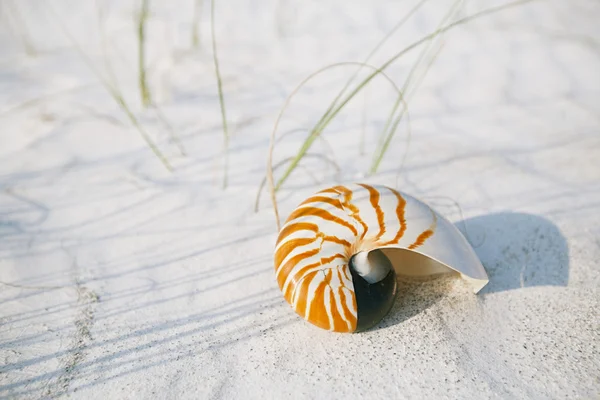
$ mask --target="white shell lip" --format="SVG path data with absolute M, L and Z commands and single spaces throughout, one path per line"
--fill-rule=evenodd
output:
M 487 285 L 489 279 L 484 267 L 470 244 L 457 227 L 425 203 L 407 194 L 397 191 L 405 200 L 406 233 L 397 244 L 376 245 L 368 250 L 382 249 L 388 257 L 397 273 L 405 275 L 419 276 L 432 275 L 453 271 L 457 272 L 472 286 L 474 293 L 477 293 Z M 397 200 L 391 189 L 387 188 L 391 196 L 386 194 L 380 198 L 380 205 L 386 209 L 390 209 Z M 429 230 L 433 232 L 430 236 L 415 248 L 409 248 L 416 243 L 418 235 Z M 394 215 L 386 218 L 386 226 L 392 229 L 399 225 L 398 218 Z M 383 186 L 372 185 L 383 193 Z M 406 250 L 401 252 L 389 251 L 393 249 L 399 249 Z

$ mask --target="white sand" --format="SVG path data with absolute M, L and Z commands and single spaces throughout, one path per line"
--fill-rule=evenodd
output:
M 470 239 L 490 275 L 490 285 L 476 297 L 460 279 L 417 284 L 401 283 L 401 296 L 391 314 L 375 330 L 350 336 L 318 330 L 297 317 L 281 296 L 273 275 L 272 252 L 277 231 L 267 195 L 263 193 L 260 213 L 253 213 L 254 198 L 265 170 L 269 134 L 284 99 L 306 75 L 332 62 L 361 60 L 415 3 L 407 1 L 290 0 L 217 2 L 217 35 L 231 137 L 228 189 L 222 190 L 223 140 L 210 42 L 209 3 L 205 2 L 199 51 L 189 51 L 193 1 L 151 2 L 147 44 L 150 88 L 166 117 L 181 136 L 188 156 L 182 157 L 154 112 L 141 109 L 137 87 L 137 51 L 133 20 L 137 1 L 93 2 L 54 0 L 57 18 L 38 0 L 5 0 L 0 5 L 0 282 L 0 397 L 31 398 L 307 398 L 592 398 L 600 396 L 600 160 L 600 7 L 596 1 L 539 1 L 470 23 L 445 35 L 440 55 L 410 102 L 412 137 L 403 171 L 396 174 L 408 145 L 403 122 L 377 176 L 364 177 L 395 93 L 380 77 L 326 131 L 327 144 L 318 140 L 310 151 L 336 159 L 340 174 L 318 157 L 307 158 L 279 194 L 282 216 L 286 216 L 301 199 L 330 184 L 357 180 L 392 185 L 428 201 L 455 222 L 462 220 L 454 201 L 460 204 Z M 100 71 L 106 72 L 102 47 L 133 110 L 176 168 L 172 175 L 163 168 L 62 32 L 62 22 Z M 280 133 L 313 125 L 353 69 L 343 67 L 322 75 L 299 94 L 283 119 Z M 430 0 L 371 61 L 376 65 L 436 27 L 451 3 Z M 276 162 L 294 154 L 307 133 L 296 131 L 282 140 L 275 151 Z M 401 86 L 418 49 L 389 68 L 390 77 Z M 471 1 L 461 12 L 462 16 L 499 3 Z M 22 38 L 28 41 L 36 54 L 26 55 Z M 363 116 L 366 142 L 361 155 Z

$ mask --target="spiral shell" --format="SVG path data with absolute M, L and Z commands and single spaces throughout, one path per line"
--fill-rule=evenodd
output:
M 470 245 L 455 226 L 424 203 L 408 195 L 387 187 L 362 184 L 336 186 L 321 191 L 302 202 L 289 216 L 279 234 L 275 251 L 275 269 L 277 281 L 286 300 L 298 314 L 311 323 L 324 329 L 339 332 L 353 332 L 367 329 L 384 317 L 393 303 L 396 290 L 396 273 L 411 275 L 430 275 L 454 270 L 473 283 L 476 293 L 489 281 L 486 272 Z M 417 253 L 426 257 L 413 257 Z

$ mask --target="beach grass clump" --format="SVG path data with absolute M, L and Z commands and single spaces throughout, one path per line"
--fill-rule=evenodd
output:
M 478 18 L 533 1 L 534 0 L 518 0 L 503 5 L 489 8 L 466 17 L 458 19 L 453 22 L 447 22 L 454 14 L 461 1 L 455 2 L 440 24 L 435 30 L 412 43 L 395 54 L 364 78 L 348 92 L 355 78 L 366 63 L 361 63 L 361 68 L 357 70 L 335 98 L 325 112 L 310 131 L 307 137 L 276 183 L 273 176 L 273 149 L 277 130 L 281 117 L 291 100 L 305 83 L 322 72 L 340 64 L 329 65 L 310 75 L 298 85 L 286 100 L 277 119 L 272 133 L 267 165 L 267 181 L 269 185 L 272 202 L 277 224 L 279 228 L 279 218 L 276 199 L 276 193 L 297 167 L 312 145 L 329 124 L 352 99 L 360 92 L 377 76 L 404 55 L 421 46 L 431 42 L 442 34 L 456 27 Z M 430 44 L 421 54 L 412 68 L 402 88 L 398 90 L 398 96 L 380 138 L 378 147 L 374 155 L 370 170 L 372 173 L 376 172 L 387 150 L 397 128 L 404 115 L 408 115 L 407 90 L 414 91 L 431 66 L 441 48 L 439 44 L 435 45 Z M 399 23 L 394 29 L 383 38 L 369 55 L 367 61 L 383 44 L 426 0 L 423 0 L 416 5 Z M 414 76 L 420 77 L 415 80 Z
M 158 159 L 169 172 L 174 171 L 168 159 L 157 146 L 139 120 L 126 100 L 117 83 L 113 72 L 105 56 L 105 63 L 107 67 L 108 78 L 98 69 L 96 65 L 83 50 L 76 40 L 65 26 L 49 2 L 48 9 L 69 41 L 85 63 L 99 80 L 102 85 L 113 99 L 124 114 L 139 133 L 147 145 Z

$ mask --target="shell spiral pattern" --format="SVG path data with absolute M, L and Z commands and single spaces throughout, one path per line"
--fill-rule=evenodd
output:
M 297 207 L 287 219 L 278 236 L 275 252 L 275 269 L 277 282 L 286 300 L 298 314 L 311 323 L 321 328 L 338 332 L 353 332 L 367 329 L 379 321 L 389 311 L 395 297 L 396 287 L 395 266 L 383 254 L 376 254 L 378 249 L 395 248 L 417 251 L 431 244 L 435 247 L 438 225 L 442 225 L 441 239 L 443 243 L 451 241 L 458 251 L 441 246 L 439 251 L 422 252 L 427 256 L 464 274 L 464 272 L 449 265 L 457 259 L 473 263 L 473 279 L 487 282 L 485 272 L 469 245 L 455 227 L 419 200 L 388 187 L 362 184 L 336 186 L 323 190 L 308 198 Z

